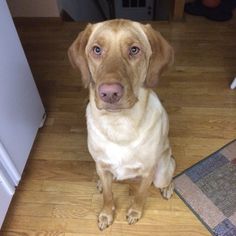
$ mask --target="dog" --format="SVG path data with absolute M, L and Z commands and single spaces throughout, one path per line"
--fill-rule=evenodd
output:
M 161 190 L 162 195 L 168 200 L 172 195 L 174 186 L 172 180 L 175 169 L 175 161 L 172 154 L 168 136 L 169 125 L 167 113 L 161 104 L 157 96 L 152 90 L 157 84 L 159 78 L 164 70 L 173 62 L 174 54 L 173 49 L 160 33 L 153 29 L 149 24 L 145 25 L 137 22 L 121 19 L 117 19 L 88 25 L 77 37 L 68 50 L 68 57 L 73 67 L 80 70 L 84 86 L 89 89 L 89 102 L 86 109 L 88 140 L 88 149 L 96 164 L 96 170 L 100 179 L 98 187 L 103 193 L 103 207 L 98 217 L 98 228 L 103 230 L 112 224 L 114 219 L 115 207 L 112 191 L 112 179 L 123 180 L 139 177 L 140 181 L 138 189 L 133 201 L 127 212 L 127 220 L 129 224 L 135 224 L 141 217 L 148 190 L 152 183 Z

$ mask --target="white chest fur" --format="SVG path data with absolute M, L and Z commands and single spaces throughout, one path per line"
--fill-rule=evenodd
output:
M 152 92 L 148 92 L 147 100 L 145 103 L 139 102 L 129 111 L 113 113 L 98 110 L 92 100 L 88 105 L 86 113 L 87 117 L 88 139 L 88 146 L 90 153 L 95 161 L 103 168 L 108 170 L 113 173 L 114 178 L 121 180 L 145 175 L 155 164 L 158 160 L 159 156 L 158 153 L 161 153 L 161 144 L 163 137 L 167 137 L 168 129 L 168 121 L 166 113 L 159 101 L 156 95 Z

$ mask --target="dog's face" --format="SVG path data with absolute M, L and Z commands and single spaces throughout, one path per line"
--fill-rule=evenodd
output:
M 150 87 L 155 86 L 161 73 L 173 60 L 173 50 L 161 35 L 149 25 L 145 25 L 127 20 L 113 20 L 95 24 L 89 24 L 84 31 L 81 32 L 68 51 L 69 58 L 73 66 L 79 68 L 81 72 L 84 85 L 94 90 L 95 94 L 95 102 L 98 109 L 104 109 L 110 111 L 115 111 L 130 108 L 137 102 L 138 98 L 139 88 L 143 86 Z

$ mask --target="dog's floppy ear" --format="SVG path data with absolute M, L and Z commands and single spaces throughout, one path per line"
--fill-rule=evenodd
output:
M 91 80 L 91 75 L 88 66 L 87 58 L 85 54 L 85 48 L 87 44 L 89 37 L 92 31 L 92 25 L 90 24 L 88 24 L 84 31 L 80 32 L 78 36 L 74 42 L 72 44 L 68 50 L 68 56 L 71 63 L 73 67 L 80 70 L 82 76 L 82 80 L 85 87 L 86 88 L 87 88 Z
M 152 28 L 151 25 L 148 24 L 143 26 L 143 29 L 148 39 L 151 46 L 152 52 L 151 58 L 150 59 L 149 66 L 145 82 L 145 86 L 147 87 L 151 87 L 151 88 L 156 86 L 159 78 L 164 70 L 170 65 L 173 64 L 174 58 L 174 51 L 167 41 L 163 38 L 161 34 Z

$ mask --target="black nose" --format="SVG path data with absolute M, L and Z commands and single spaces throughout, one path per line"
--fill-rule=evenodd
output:
M 99 94 L 99 96 L 101 99 L 103 101 L 107 103 L 114 104 L 118 102 L 121 98 L 123 95 L 123 86 L 121 84 L 117 83 L 114 83 L 110 84 L 104 84 L 100 85 L 98 90 Z

